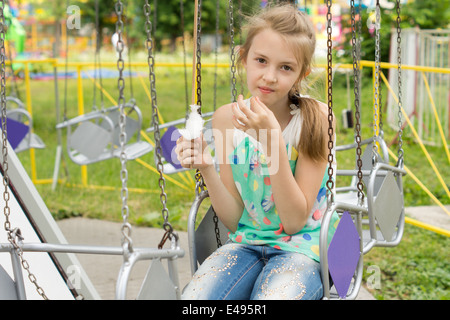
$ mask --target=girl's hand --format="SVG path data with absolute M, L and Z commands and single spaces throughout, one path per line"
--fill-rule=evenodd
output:
M 276 118 L 273 113 L 265 104 L 260 101 L 258 97 L 253 97 L 250 101 L 251 107 L 249 108 L 246 106 L 242 95 L 239 95 L 237 102 L 232 104 L 232 108 L 233 116 L 232 121 L 235 127 L 247 133 L 261 143 L 267 142 L 265 138 L 270 137 L 272 130 L 280 130 L 280 126 Z
M 192 169 L 203 169 L 213 164 L 211 153 L 203 136 L 203 133 L 200 137 L 193 140 L 187 140 L 181 136 L 177 141 L 177 145 L 175 151 L 182 167 Z

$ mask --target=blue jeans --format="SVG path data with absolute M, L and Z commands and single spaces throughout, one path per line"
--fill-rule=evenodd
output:
M 302 254 L 280 250 L 267 246 L 246 245 L 234 243 L 228 243 L 217 249 L 210 257 L 208 257 L 194 275 L 192 280 L 183 291 L 182 299 L 217 300 L 256 300 L 297 299 L 312 300 L 321 299 L 323 295 L 323 289 L 319 263 Z

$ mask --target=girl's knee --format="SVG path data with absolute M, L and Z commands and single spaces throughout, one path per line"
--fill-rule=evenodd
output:
M 275 300 L 300 300 L 321 299 L 323 292 L 322 282 L 321 280 L 319 263 L 316 262 L 301 254 L 293 253 L 278 259 L 273 264 L 269 264 L 265 267 L 269 267 L 265 271 L 256 287 L 254 288 L 253 295 L 254 299 Z

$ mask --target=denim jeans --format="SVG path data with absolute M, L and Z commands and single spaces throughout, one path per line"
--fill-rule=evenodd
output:
M 233 243 L 228 243 L 217 249 L 210 257 L 208 257 L 194 275 L 191 281 L 183 291 L 182 299 L 217 300 L 256 300 L 303 299 L 308 300 L 321 299 L 323 295 L 323 289 L 319 263 L 302 254 L 285 251 L 266 246 L 258 246 Z

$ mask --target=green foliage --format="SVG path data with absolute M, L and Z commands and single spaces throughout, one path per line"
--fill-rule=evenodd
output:
M 401 6 L 401 29 L 410 28 L 431 29 L 448 28 L 450 25 L 450 2 L 447 0 L 439 0 L 435 1 L 410 1 L 406 4 Z M 374 29 L 368 27 L 372 25 L 370 22 L 375 20 L 375 10 L 362 10 L 361 37 L 361 60 L 375 61 L 375 33 Z M 381 61 L 385 62 L 389 62 L 389 57 L 391 30 L 397 28 L 397 15 L 396 8 L 388 10 L 386 9 L 381 9 L 380 47 L 380 53 Z M 350 12 L 346 12 L 343 16 L 342 23 L 343 29 L 348 31 L 344 33 L 343 49 L 343 53 L 340 57 L 341 62 L 352 63 L 351 30 L 351 25 Z
M 409 1 L 402 9 L 402 21 L 403 19 L 402 27 L 418 27 L 421 29 L 431 29 L 448 28 L 450 25 L 450 2 L 447 0 L 434 0 L 432 1 Z

